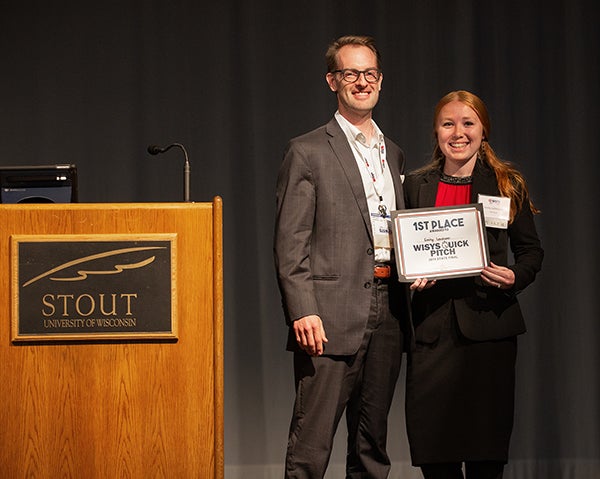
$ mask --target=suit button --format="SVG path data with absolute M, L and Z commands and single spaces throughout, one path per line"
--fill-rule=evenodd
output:
M 373 248 L 368 248 L 367 253 L 369 255 L 373 255 L 374 251 Z
M 370 289 L 372 284 L 370 284 L 372 283 L 368 281 L 364 283 L 364 288 L 366 289 Z

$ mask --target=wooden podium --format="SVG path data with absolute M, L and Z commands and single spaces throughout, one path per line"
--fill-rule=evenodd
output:
M 217 196 L 212 203 L 78 204 L 0 205 L 0 442 L 0 478 L 20 478 L 223 478 L 223 332 L 222 201 Z M 176 293 L 177 338 L 172 340 L 95 340 L 15 342 L 11 335 L 11 323 L 14 281 L 11 286 L 11 238 L 15 235 L 95 235 L 160 234 L 176 234 Z

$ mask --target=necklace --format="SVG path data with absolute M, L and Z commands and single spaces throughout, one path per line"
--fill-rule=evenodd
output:
M 471 184 L 472 182 L 472 176 L 457 177 L 455 176 L 448 175 L 442 172 L 441 175 L 441 181 L 448 184 L 459 185 Z

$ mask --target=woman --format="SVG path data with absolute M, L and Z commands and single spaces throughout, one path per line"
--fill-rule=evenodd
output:
M 543 253 L 532 216 L 538 212 L 530 200 L 525 179 L 514 167 L 498 158 L 489 144 L 490 124 L 486 107 L 476 95 L 466 91 L 455 91 L 444 96 L 435 108 L 434 133 L 437 141 L 431 163 L 407 176 L 404 183 L 407 208 L 446 206 L 477 203 L 479 194 L 510 198 L 510 216 L 507 228 L 486 227 L 490 261 L 479 276 L 439 280 L 417 279 L 411 286 L 415 343 L 408 366 L 406 407 L 408 434 L 413 464 L 421 467 L 425 479 L 442 479 L 462 478 L 463 462 L 468 479 L 501 478 L 508 456 L 509 442 L 513 424 L 515 365 L 517 346 L 516 336 L 525 332 L 525 325 L 516 295 L 532 282 L 541 268 Z M 508 244 L 514 256 L 514 265 L 508 262 Z

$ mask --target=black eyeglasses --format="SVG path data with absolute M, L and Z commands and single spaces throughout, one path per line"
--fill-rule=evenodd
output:
M 343 79 L 347 82 L 352 83 L 356 82 L 359 78 L 362 73 L 365 79 L 368 83 L 374 83 L 378 82 L 381 76 L 382 72 L 378 69 L 370 69 L 361 71 L 354 69 L 343 69 L 341 70 L 335 70 L 331 73 L 340 73 Z

